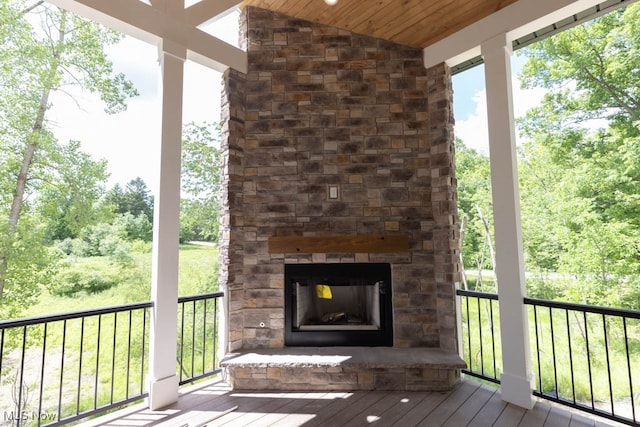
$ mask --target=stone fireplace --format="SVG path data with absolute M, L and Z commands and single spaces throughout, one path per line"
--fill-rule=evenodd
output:
M 224 177 L 223 220 L 220 245 L 220 280 L 227 299 L 226 351 L 230 354 L 262 354 L 262 362 L 233 365 L 229 358 L 223 364 L 237 387 L 283 388 L 281 367 L 265 362 L 268 353 L 293 352 L 303 355 L 305 346 L 331 346 L 331 353 L 354 351 L 339 346 L 377 346 L 380 357 L 374 362 L 338 369 L 335 365 L 296 372 L 302 379 L 297 387 L 308 387 L 310 374 L 321 389 L 334 380 L 323 382 L 317 378 L 346 374 L 344 369 L 365 380 L 341 381 L 339 388 L 379 387 L 389 381 L 376 379 L 369 369 L 382 369 L 385 375 L 397 377 L 397 372 L 384 369 L 401 369 L 407 379 L 397 388 L 442 389 L 456 382 L 461 361 L 457 355 L 454 284 L 459 280 L 459 246 L 454 158 L 451 77 L 446 65 L 424 69 L 421 50 L 285 16 L 249 6 L 243 10 L 241 27 L 248 54 L 248 74 L 230 70 L 226 73 L 223 95 L 223 139 Z M 366 276 L 346 280 L 342 270 L 356 266 L 365 272 L 383 266 L 389 277 L 378 279 Z M 386 366 L 384 359 L 395 353 L 409 362 Z M 360 338 L 382 329 L 380 341 L 368 341 Z M 305 293 L 290 312 L 285 302 Z M 306 279 L 300 279 L 300 266 L 312 268 Z M 346 306 L 350 305 L 369 304 L 364 312 Z

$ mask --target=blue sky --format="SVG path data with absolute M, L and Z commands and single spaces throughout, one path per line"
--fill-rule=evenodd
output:
M 454 113 L 457 120 L 468 120 L 470 115 L 473 114 L 477 106 L 473 98 L 474 94 L 484 91 L 485 85 L 484 67 L 482 64 L 471 69 L 453 76 L 454 96 Z M 511 60 L 514 90 L 517 95 L 519 86 L 517 76 L 525 62 L 526 58 L 520 55 L 514 54 Z
M 467 147 L 474 148 L 488 155 L 488 134 L 486 112 L 486 100 L 484 74 L 484 65 L 480 65 L 458 74 L 453 77 L 454 98 L 455 135 L 461 139 Z M 514 54 L 511 61 L 512 69 L 512 81 L 514 116 L 521 117 L 531 108 L 538 104 L 546 91 L 542 89 L 534 89 L 524 90 L 520 88 L 520 83 L 517 77 L 527 58 L 520 55 Z M 516 130 L 516 142 L 520 140 Z
M 453 76 L 454 96 L 454 115 L 457 120 L 468 120 L 471 114 L 475 112 L 477 104 L 473 99 L 473 95 L 483 91 L 485 86 L 484 78 L 484 66 L 480 65 L 471 69 Z

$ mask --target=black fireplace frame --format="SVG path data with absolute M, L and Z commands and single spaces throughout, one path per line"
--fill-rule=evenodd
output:
M 387 263 L 315 263 L 311 264 L 285 264 L 285 346 L 393 346 L 392 284 L 391 265 Z M 327 278 L 327 282 L 340 282 L 356 275 L 360 278 L 383 283 L 379 290 L 380 317 L 381 327 L 376 330 L 299 330 L 293 326 L 297 314 L 295 288 L 295 283 L 299 282 L 309 275 Z

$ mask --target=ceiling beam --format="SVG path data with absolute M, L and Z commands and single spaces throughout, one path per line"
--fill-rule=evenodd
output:
M 138 0 L 46 0 L 49 2 L 100 24 L 158 46 L 162 40 L 167 40 L 175 44 L 184 46 L 187 50 L 187 58 L 221 72 L 229 67 L 247 73 L 247 56 L 245 52 L 199 29 L 187 20 L 187 12 L 183 9 L 176 13 L 175 8 L 158 6 L 161 2 L 151 6 Z M 210 7 L 206 9 L 200 9 L 201 13 L 214 9 Z
M 202 0 L 185 9 L 186 17 L 186 22 L 195 27 L 204 24 L 213 19 L 218 19 L 223 17 L 241 4 L 241 0 Z
M 480 46 L 482 42 L 489 40 L 500 34 L 506 34 L 509 41 L 511 41 L 583 11 L 602 2 L 602 0 L 520 0 L 465 28 L 452 35 L 429 46 L 423 50 L 424 63 L 426 68 L 445 62 L 450 66 L 454 66 L 480 55 Z

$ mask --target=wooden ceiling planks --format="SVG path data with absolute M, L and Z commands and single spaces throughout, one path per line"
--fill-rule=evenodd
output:
M 384 34 L 385 38 L 393 40 L 402 39 L 412 39 L 413 43 L 404 43 L 417 46 L 424 47 L 424 36 L 432 33 L 433 26 L 432 22 L 439 22 L 437 17 L 447 14 L 460 1 L 456 0 L 426 1 L 415 0 L 407 3 L 414 3 L 410 9 L 397 11 L 401 13 L 388 14 L 380 20 L 386 24 L 380 29 L 380 33 Z M 424 19 L 427 15 L 429 18 L 428 22 Z
M 446 7 L 441 8 L 435 11 L 430 17 L 431 26 L 428 33 L 425 33 L 424 37 L 417 39 L 416 43 L 421 47 L 425 47 L 441 39 L 440 34 L 452 34 L 488 15 L 496 11 L 492 9 L 488 9 L 487 6 L 490 2 L 480 5 L 475 1 L 466 1 L 454 0 Z M 453 15 L 450 12 L 451 8 L 455 8 L 457 14 Z
M 339 0 L 335 6 L 329 6 L 322 0 L 243 0 L 242 6 L 255 6 L 302 19 L 349 30 L 358 33 L 389 40 L 402 44 L 424 48 L 489 15 L 518 0 Z

